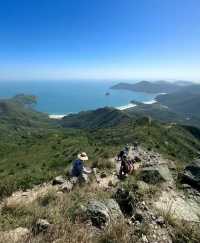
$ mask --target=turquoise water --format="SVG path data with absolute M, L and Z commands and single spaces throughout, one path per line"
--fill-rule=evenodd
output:
M 35 81 L 19 82 L 0 82 L 0 97 L 11 97 L 15 95 L 21 93 L 37 95 L 38 99 L 37 110 L 51 114 L 66 114 L 72 112 L 77 112 L 85 110 L 89 110 L 107 106 L 116 107 L 127 105 L 131 100 L 141 101 L 148 101 L 153 99 L 155 95 L 137 92 L 126 91 L 118 90 L 110 90 L 109 88 L 114 84 L 119 82 L 114 82 L 94 81 L 96 82 L 88 81 L 48 81 Z M 110 95 L 108 97 L 104 94 L 109 91 Z

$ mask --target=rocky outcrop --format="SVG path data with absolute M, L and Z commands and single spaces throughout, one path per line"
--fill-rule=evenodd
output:
M 114 222 L 118 219 L 123 219 L 123 215 L 116 201 L 112 199 L 108 199 L 103 202 L 95 200 L 89 202 L 87 206 L 87 211 L 86 209 L 87 216 L 91 221 L 94 226 L 101 228 L 108 225 L 112 222 Z
M 134 214 L 135 208 L 135 203 L 133 195 L 130 193 L 131 192 L 122 188 L 119 188 L 113 196 L 113 197 L 117 202 L 119 205 L 122 212 L 126 215 L 132 216 L 133 212 Z
M 73 185 L 70 181 L 66 180 L 62 185 L 60 185 L 59 189 L 61 190 L 59 191 L 65 192 L 69 192 L 73 189 Z
M 52 184 L 53 185 L 60 185 L 64 183 L 65 183 L 66 179 L 62 176 L 58 176 L 54 178 Z
M 189 221 L 190 222 L 200 222 L 199 214 L 200 210 L 200 204 L 197 202 L 192 198 L 191 199 L 186 196 L 180 191 L 179 192 L 172 190 L 166 190 L 164 191 L 163 191 L 160 197 L 153 202 L 153 204 L 157 210 L 161 212 L 166 215 L 170 215 L 179 220 Z
M 139 175 L 140 180 L 142 180 L 147 183 L 154 184 L 162 183 L 163 182 L 167 182 L 171 183 L 173 182 L 173 178 L 171 174 L 167 165 L 163 164 L 163 165 L 152 166 L 143 168 L 140 172 Z
M 50 224 L 47 220 L 43 219 L 38 219 L 33 229 L 34 234 L 44 233 L 47 232 L 48 228 L 49 230 Z
M 198 189 L 199 191 L 200 189 L 200 159 L 198 159 L 194 161 L 190 164 L 186 166 L 182 174 L 179 175 L 181 179 L 182 182 L 185 183 L 189 184 L 194 187 Z

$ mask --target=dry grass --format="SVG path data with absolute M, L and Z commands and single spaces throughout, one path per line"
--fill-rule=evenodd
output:
M 108 227 L 104 230 L 99 237 L 97 237 L 95 242 L 102 243 L 120 243 L 135 242 L 136 238 L 137 237 L 132 234 L 131 235 L 131 230 L 133 231 L 126 223 L 122 221 L 123 222 L 119 222 Z
M 171 234 L 173 241 L 173 243 L 199 243 L 200 241 L 200 223 L 197 223 L 187 222 L 183 220 L 181 221 L 175 218 L 171 210 L 171 205 L 169 205 L 168 208 L 167 212 L 162 211 L 161 214 L 164 218 L 167 225 L 171 227 Z

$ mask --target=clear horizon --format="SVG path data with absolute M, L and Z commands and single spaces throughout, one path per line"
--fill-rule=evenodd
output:
M 199 29 L 200 17 L 200 0 L 170 0 L 166 1 L 152 0 L 121 0 L 117 1 L 111 0 L 96 1 L 92 0 L 60 0 L 56 1 L 40 0 L 9 0 L 1 3 L 0 14 L 0 81 L 27 80 L 109 80 L 115 81 L 126 80 L 186 80 L 200 82 L 200 74 L 199 70 L 200 64 L 200 33 Z

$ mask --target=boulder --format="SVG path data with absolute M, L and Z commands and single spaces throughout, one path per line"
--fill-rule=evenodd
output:
M 164 165 L 152 166 L 143 168 L 140 172 L 139 175 L 140 180 L 142 180 L 147 183 L 151 184 L 155 184 L 163 182 L 168 182 L 172 183 L 173 182 L 173 178 L 171 174 L 167 165 L 163 164 Z
M 165 220 L 163 216 L 159 216 L 156 220 L 155 222 L 159 225 L 161 226 L 165 224 Z
M 184 183 L 186 183 L 198 189 L 199 191 L 200 189 L 200 159 L 198 159 L 194 161 L 190 164 L 186 166 L 182 174 L 181 175 L 181 181 Z
M 72 190 L 73 186 L 73 184 L 68 180 L 67 180 L 61 185 L 60 186 L 60 190 L 63 192 L 70 192 Z
M 117 221 L 119 218 L 120 220 L 123 219 L 123 215 L 121 210 L 117 202 L 113 199 L 107 199 L 109 200 L 105 200 L 105 204 L 109 211 L 110 217 L 112 222 L 113 221 Z
M 113 196 L 115 200 L 116 200 L 119 205 L 122 212 L 127 215 L 132 216 L 135 210 L 135 203 L 133 195 L 130 193 L 131 192 L 122 188 L 119 188 Z
M 88 203 L 86 212 L 88 217 L 91 221 L 94 226 L 101 228 L 108 225 L 112 222 L 116 221 L 118 219 L 122 219 L 123 215 L 116 201 L 112 199 L 109 199 L 104 202 L 93 200 Z
M 66 180 L 63 176 L 58 176 L 54 178 L 52 184 L 53 185 L 59 185 L 63 184 Z
M 38 219 L 33 229 L 33 230 L 35 234 L 44 233 L 47 231 L 50 226 L 50 224 L 47 220 L 43 219 Z

